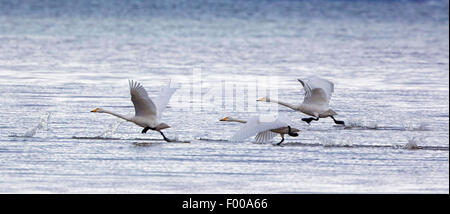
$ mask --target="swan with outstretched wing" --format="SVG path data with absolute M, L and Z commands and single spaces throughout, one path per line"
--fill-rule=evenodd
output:
M 271 99 L 268 97 L 264 97 L 257 100 L 258 101 L 263 101 L 277 103 L 281 105 L 303 113 L 313 117 L 307 118 L 303 118 L 301 119 L 309 124 L 313 120 L 317 121 L 321 118 L 331 117 L 336 124 L 345 125 L 344 121 L 335 120 L 334 116 L 338 114 L 328 106 L 334 91 L 334 84 L 328 80 L 314 76 L 307 78 L 298 80 L 302 85 L 304 89 L 305 93 L 304 98 L 302 103 L 298 105 L 291 104 L 281 101 Z
M 146 133 L 150 129 L 159 132 L 163 137 L 165 141 L 170 142 L 172 141 L 167 138 L 161 130 L 171 127 L 165 123 L 160 122 L 162 115 L 171 97 L 176 89 L 170 87 L 170 83 L 165 87 L 161 91 L 158 97 L 153 100 L 149 97 L 144 87 L 139 83 L 129 79 L 129 83 L 131 99 L 135 109 L 135 116 L 124 115 L 100 108 L 96 108 L 90 112 L 105 113 L 110 114 L 130 122 L 132 122 L 141 127 L 143 127 L 142 133 Z
M 224 117 L 219 121 L 236 122 L 242 123 L 244 124 L 239 131 L 235 133 L 231 139 L 231 141 L 241 141 L 246 139 L 252 136 L 256 135 L 255 139 L 256 143 L 264 143 L 269 141 L 279 134 L 282 139 L 277 145 L 280 145 L 284 140 L 284 135 L 287 134 L 290 136 L 294 137 L 298 136 L 299 129 L 294 128 L 290 127 L 287 123 L 282 121 L 278 119 L 271 121 L 262 121 L 259 116 L 254 116 L 256 117 L 251 117 L 248 121 L 237 119 L 230 117 Z

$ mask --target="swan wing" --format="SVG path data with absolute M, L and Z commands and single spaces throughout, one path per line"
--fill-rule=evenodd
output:
M 315 76 L 305 79 L 298 79 L 298 81 L 302 84 L 305 91 L 305 95 L 303 103 L 311 104 L 328 105 L 331 98 L 332 94 L 334 91 L 334 84 L 331 82 L 322 78 L 321 78 Z
M 261 132 L 268 131 L 272 129 L 274 129 L 287 126 L 287 124 L 277 119 L 273 121 L 267 122 L 263 122 L 259 119 L 261 118 L 257 116 L 249 119 L 246 123 L 242 125 L 240 130 L 234 134 L 234 135 L 231 139 L 231 141 L 242 141 Z
M 129 80 L 130 92 L 131 96 L 131 100 L 133 103 L 135 110 L 135 116 L 143 116 L 141 117 L 156 116 L 157 114 L 157 108 L 153 101 L 150 99 L 146 91 L 143 86 L 139 83 L 135 81 L 131 80 Z
M 256 143 L 265 143 L 273 139 L 273 138 L 278 134 L 273 132 L 269 130 L 268 131 L 260 132 L 256 135 L 255 140 Z
M 173 95 L 176 90 L 176 88 L 171 88 L 169 83 L 166 87 L 162 88 L 158 97 L 154 99 L 155 106 L 156 104 L 158 118 L 161 118 L 162 114 L 170 100 L 171 96 Z

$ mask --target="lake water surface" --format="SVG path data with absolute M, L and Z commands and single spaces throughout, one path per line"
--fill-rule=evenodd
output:
M 0 0 L 0 193 L 449 193 L 449 1 L 342 1 L 251 1 L 234 3 L 229 1 L 156 1 L 150 2 L 94 1 L 87 3 L 68 1 L 43 4 L 39 1 L 20 2 Z M 134 114 L 128 87 L 128 79 L 139 80 L 153 98 L 169 80 L 178 88 L 164 114 L 164 121 L 172 127 L 164 133 L 170 138 L 178 139 L 182 143 L 166 143 L 156 131 L 141 135 L 141 128 L 109 115 L 90 113 L 96 106 L 126 114 Z M 307 124 L 300 119 L 305 115 L 274 104 L 254 102 L 266 89 L 278 95 L 278 99 L 299 104 L 303 99 L 302 87 L 296 79 L 316 75 L 334 82 L 336 88 L 330 105 L 346 123 L 345 127 L 335 125 L 331 119 L 323 119 Z M 277 136 L 271 144 L 255 144 L 251 138 L 244 142 L 227 141 L 239 129 L 240 124 L 220 122 L 220 118 L 227 116 L 245 119 L 274 108 L 280 115 L 291 118 L 291 126 L 301 129 L 299 138 L 287 137 L 284 146 L 272 146 L 281 139 Z M 219 106 L 195 94 L 217 95 L 221 100 Z M 261 87 L 257 94 L 251 93 L 254 83 Z M 247 107 L 236 104 L 244 101 Z

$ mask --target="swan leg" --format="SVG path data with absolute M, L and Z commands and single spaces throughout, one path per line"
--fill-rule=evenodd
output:
M 283 141 L 284 143 L 284 135 L 281 135 L 282 139 L 279 143 L 275 144 L 279 146 L 279 144 L 280 146 Z
M 288 135 L 293 137 L 297 137 L 298 135 L 298 133 L 292 132 L 291 133 L 291 128 L 292 127 L 288 126 Z
M 302 121 L 304 121 L 308 123 L 309 125 L 312 120 L 312 118 L 302 118 Z
M 164 132 L 158 131 L 163 137 L 165 141 L 170 142 L 171 142 L 173 141 L 169 139 L 162 133 Z
M 142 131 L 141 133 L 145 134 L 150 128 L 151 127 L 145 127 Z
M 143 134 L 147 132 L 149 129 L 154 130 L 156 129 L 148 126 L 146 127 L 142 130 L 142 132 Z
M 311 118 L 302 118 L 302 121 L 304 121 L 308 123 L 309 125 L 312 120 L 318 121 L 319 120 L 318 116 L 317 118 L 309 117 Z
M 334 121 L 336 124 L 340 124 L 345 126 L 345 122 L 344 121 L 340 121 L 336 120 L 333 116 L 330 116 Z

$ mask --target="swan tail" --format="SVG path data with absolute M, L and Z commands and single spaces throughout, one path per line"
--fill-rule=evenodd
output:
M 330 109 L 325 112 L 325 113 L 330 116 L 333 116 L 338 115 L 336 112 L 331 109 Z

